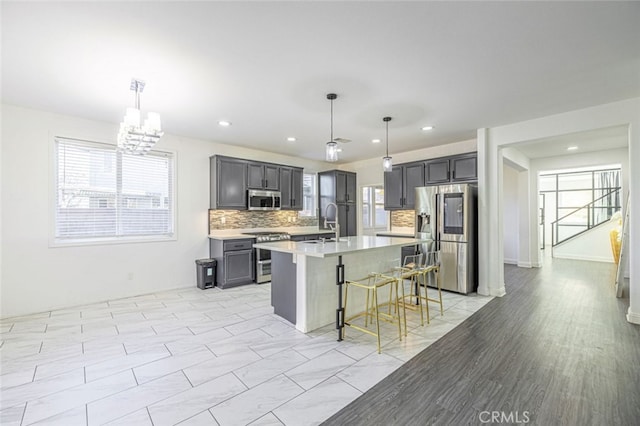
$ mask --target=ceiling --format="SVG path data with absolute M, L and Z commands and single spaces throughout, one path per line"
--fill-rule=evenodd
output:
M 385 132 L 382 117 L 391 115 L 389 134 L 390 154 L 475 138 L 476 128 L 497 126 L 619 100 L 640 96 L 640 2 L 139 2 L 2 2 L 2 102 L 117 124 L 134 100 L 129 85 L 132 76 L 147 81 L 141 102 L 142 111 L 159 111 L 165 132 L 317 160 L 324 159 L 324 146 L 330 135 L 328 92 L 338 93 L 334 106 L 334 136 L 353 140 L 342 146 L 341 163 L 383 156 Z M 222 118 L 234 123 L 225 129 L 216 124 Z M 435 125 L 434 131 L 421 131 L 424 125 Z M 372 145 L 372 138 L 380 138 L 384 142 Z M 285 141 L 290 135 L 298 139 L 294 142 Z

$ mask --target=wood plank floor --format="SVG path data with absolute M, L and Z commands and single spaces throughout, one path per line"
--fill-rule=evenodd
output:
M 495 299 L 459 326 L 325 422 L 324 425 L 471 425 L 491 423 L 491 412 L 497 411 L 511 417 L 494 418 L 494 424 L 527 423 L 537 425 L 640 425 L 640 327 L 629 323 L 624 319 L 629 299 L 616 299 L 612 284 L 615 272 L 613 264 L 547 258 L 543 268 L 526 269 L 505 265 L 506 296 Z

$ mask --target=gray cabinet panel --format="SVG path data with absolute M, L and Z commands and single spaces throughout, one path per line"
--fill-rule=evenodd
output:
M 404 195 L 403 200 L 403 207 L 406 209 L 413 209 L 415 206 L 415 188 L 420 187 L 425 185 L 425 180 L 424 163 L 417 163 L 415 164 L 408 164 L 403 166 L 403 191 Z
M 399 166 L 394 166 L 390 172 L 384 172 L 384 193 L 385 209 L 389 210 L 398 209 L 402 209 L 403 205 L 403 167 Z
M 438 160 L 433 160 L 425 162 L 426 172 L 426 183 L 429 184 L 445 182 L 449 182 L 450 178 L 449 161 L 448 159 L 440 159 Z
M 231 287 L 235 285 L 245 284 L 253 281 L 253 249 L 248 250 L 228 251 L 224 253 L 224 287 Z
M 217 157 L 215 156 L 210 158 L 211 175 L 210 186 L 210 208 L 215 209 L 247 209 L 247 164 L 245 161 L 223 157 Z
M 271 289 L 271 303 L 274 309 L 274 313 L 284 318 L 293 324 L 296 324 L 296 317 L 297 313 L 296 304 L 296 264 L 294 263 L 292 254 L 272 251 L 272 261 L 279 266 L 272 270 Z
M 216 282 L 217 286 L 224 289 L 254 282 L 255 278 L 254 265 L 254 256 L 253 243 L 255 243 L 255 239 L 248 238 L 246 239 L 228 240 L 210 239 L 210 258 L 216 259 L 217 263 L 216 278 Z
M 477 156 L 473 155 L 473 156 L 454 158 L 451 159 L 452 169 L 452 181 L 456 181 L 477 180 Z
M 280 170 L 280 166 L 276 165 L 257 162 L 248 162 L 248 188 L 255 189 L 278 190 L 280 186 L 279 178 Z
M 425 186 L 425 180 L 424 163 L 420 162 L 393 166 L 392 172 L 384 172 L 385 206 L 385 210 L 390 210 L 413 209 L 415 205 L 415 187 Z
M 303 169 L 288 167 L 281 167 L 279 172 L 281 199 L 281 208 L 285 210 L 302 210 L 303 198 Z
M 318 173 L 319 226 L 323 229 L 329 229 L 324 227 L 325 213 L 329 204 L 334 203 L 338 205 L 338 218 L 341 229 L 341 236 L 349 236 L 356 235 L 357 229 L 356 195 L 357 191 L 356 174 L 351 172 L 334 170 Z M 331 207 L 326 218 L 330 221 L 335 220 L 335 208 Z
M 292 170 L 291 181 L 291 194 L 292 198 L 291 203 L 291 208 L 294 210 L 303 210 L 303 202 L 304 198 L 303 193 L 303 170 L 295 168 Z

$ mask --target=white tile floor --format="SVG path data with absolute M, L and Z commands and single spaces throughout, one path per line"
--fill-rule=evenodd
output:
M 421 328 L 418 313 L 408 311 L 408 337 L 399 343 L 396 329 L 390 324 L 383 324 L 383 353 L 377 355 L 375 338 L 348 328 L 345 341 L 337 342 L 333 324 L 305 335 L 299 332 L 290 323 L 274 314 L 270 304 L 270 284 L 262 284 L 223 290 L 182 289 L 7 319 L 0 321 L 0 422 L 3 426 L 41 424 L 70 426 L 107 424 L 118 425 L 306 425 L 319 424 L 370 388 L 487 303 L 491 298 L 443 293 L 446 312 L 441 318 L 435 304 L 431 310 L 432 323 Z

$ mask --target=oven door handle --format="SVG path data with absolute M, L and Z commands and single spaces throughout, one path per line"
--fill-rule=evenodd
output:
M 271 260 L 265 260 L 263 261 L 257 261 L 258 264 L 271 264 Z

